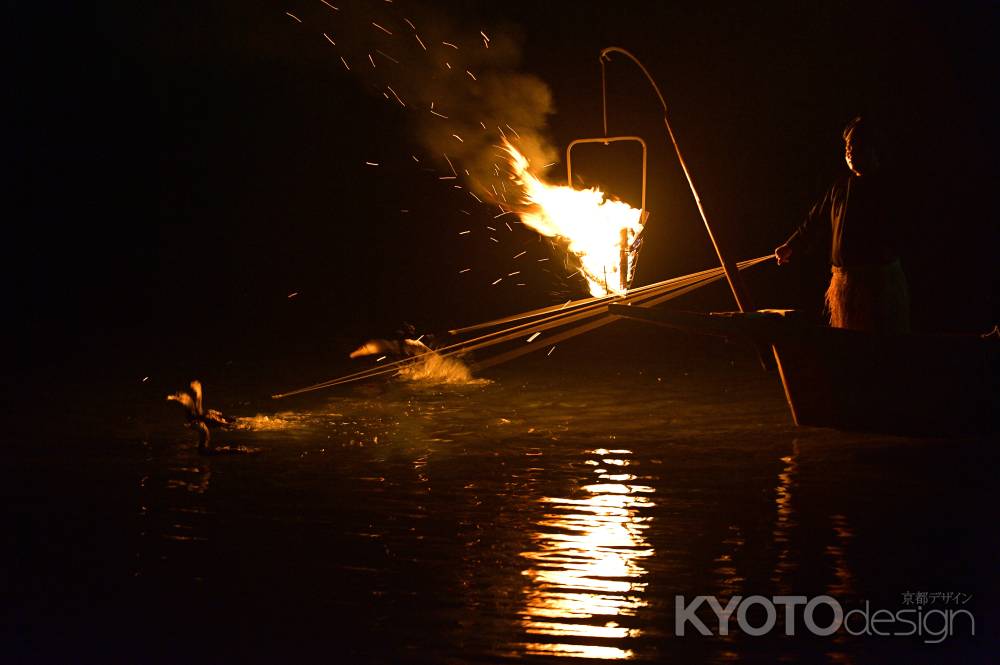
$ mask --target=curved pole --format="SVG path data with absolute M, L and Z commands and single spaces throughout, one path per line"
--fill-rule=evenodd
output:
M 607 137 L 607 114 L 606 91 L 605 64 L 611 53 L 620 53 L 635 63 L 646 77 L 658 97 L 663 109 L 663 121 L 670 139 L 695 201 L 699 212 L 716 253 L 723 268 L 728 282 L 740 311 L 744 312 L 754 309 L 739 272 L 735 265 L 725 257 L 713 233 L 701 201 L 668 119 L 666 101 L 655 81 L 643 64 L 631 52 L 619 47 L 607 47 L 600 52 L 600 61 L 602 73 L 602 94 L 604 129 Z

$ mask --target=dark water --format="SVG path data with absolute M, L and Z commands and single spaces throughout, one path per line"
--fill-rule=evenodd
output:
M 3 650 L 12 661 L 109 662 L 298 661 L 439 663 L 625 659 L 664 663 L 805 662 L 845 663 L 990 662 L 996 642 L 996 522 L 993 511 L 996 454 L 991 442 L 907 439 L 794 428 L 776 376 L 761 373 L 749 356 L 685 363 L 647 353 L 639 363 L 556 355 L 499 368 L 484 385 L 444 386 L 390 382 L 343 388 L 283 402 L 241 402 L 237 387 L 206 385 L 209 404 L 253 419 L 255 429 L 218 436 L 217 441 L 257 448 L 256 454 L 203 457 L 160 385 L 128 387 L 103 410 L 81 406 L 72 423 L 25 429 L 10 446 L 15 464 L 7 468 L 8 556 Z M 967 609 L 976 617 L 975 638 L 964 622 L 940 645 L 911 637 L 783 635 L 781 626 L 759 638 L 734 630 L 727 636 L 674 635 L 675 596 L 831 595 L 845 607 L 902 608 L 906 592 L 966 594 L 935 606 Z

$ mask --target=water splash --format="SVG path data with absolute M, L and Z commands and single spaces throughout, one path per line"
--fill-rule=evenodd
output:
M 457 357 L 446 357 L 430 350 L 416 357 L 412 363 L 406 365 L 399 370 L 397 376 L 412 382 L 422 382 L 434 384 L 467 385 L 484 385 L 490 383 L 490 380 L 473 378 L 471 369 Z
M 283 412 L 270 415 L 260 414 L 250 417 L 241 417 L 237 419 L 237 423 L 234 429 L 254 431 L 276 431 L 289 429 L 303 426 L 303 415 L 292 412 Z

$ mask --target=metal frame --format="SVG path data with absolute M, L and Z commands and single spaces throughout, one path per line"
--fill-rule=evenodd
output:
M 567 172 L 567 185 L 573 187 L 572 176 L 572 163 L 571 152 L 574 146 L 581 144 L 592 144 L 596 143 L 606 145 L 615 142 L 635 142 L 639 143 L 642 149 L 642 179 L 641 202 L 641 212 L 645 212 L 647 176 L 647 153 L 648 151 L 646 142 L 640 136 L 616 136 L 612 137 L 588 138 L 577 139 L 569 143 L 566 150 Z
M 646 217 L 647 163 L 647 144 L 641 137 L 628 135 L 622 136 L 577 139 L 569 143 L 566 150 L 567 176 L 567 186 L 573 187 L 571 151 L 574 147 L 580 144 L 601 144 L 606 146 L 615 142 L 638 142 L 642 149 L 642 176 L 641 203 L 639 219 L 641 223 L 645 223 Z M 620 273 L 620 286 L 623 291 L 629 289 L 629 269 L 628 265 L 629 245 L 627 230 L 623 229 L 621 234 L 620 261 L 619 269 Z M 604 287 L 607 291 L 607 283 Z

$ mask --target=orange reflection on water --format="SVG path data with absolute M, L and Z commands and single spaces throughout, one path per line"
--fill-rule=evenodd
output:
M 524 653 L 602 659 L 627 659 L 633 657 L 633 651 L 618 645 L 617 640 L 638 636 L 640 629 L 623 626 L 619 619 L 634 616 L 637 610 L 648 603 L 642 598 L 646 585 L 642 580 L 646 572 L 640 562 L 655 553 L 642 534 L 651 518 L 642 516 L 639 511 L 654 505 L 646 495 L 655 492 L 652 487 L 633 483 L 638 478 L 631 474 L 608 474 L 601 467 L 593 470 L 599 482 L 582 486 L 579 498 L 540 498 L 546 509 L 533 537 L 534 549 L 521 555 L 531 562 L 523 574 L 531 579 L 521 614 L 523 630 L 536 640 L 519 645 Z M 628 450 L 600 450 L 589 451 L 604 465 L 620 468 L 629 466 Z
M 773 540 L 777 550 L 777 557 L 771 579 L 780 595 L 790 595 L 793 591 L 791 580 L 798 567 L 798 553 L 792 550 L 792 534 L 798 525 L 793 495 L 798 486 L 799 466 L 798 468 L 799 444 L 797 438 L 793 443 L 793 454 L 780 458 L 784 466 L 778 477 L 779 483 L 775 489 L 776 520 L 772 532 Z

